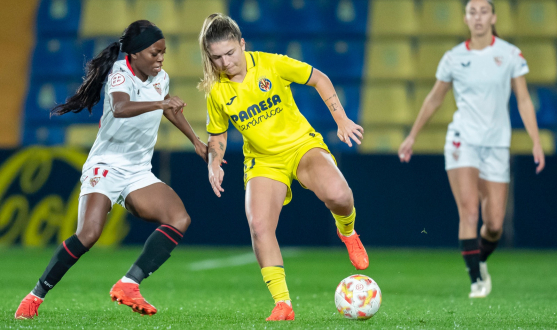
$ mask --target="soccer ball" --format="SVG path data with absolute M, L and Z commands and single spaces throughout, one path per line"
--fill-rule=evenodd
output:
M 343 279 L 337 287 L 335 293 L 335 305 L 340 314 L 349 319 L 354 319 L 365 320 L 370 318 L 375 315 L 380 307 L 382 300 L 381 290 L 375 281 L 366 275 L 361 275 L 353 275 Z

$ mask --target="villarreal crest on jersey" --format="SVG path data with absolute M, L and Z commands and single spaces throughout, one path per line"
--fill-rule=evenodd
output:
M 247 64 L 247 74 L 242 83 L 230 81 L 225 75 L 221 75 L 220 79 L 213 87 L 207 98 L 208 117 L 207 122 L 207 131 L 211 134 L 220 134 L 226 132 L 230 121 L 240 131 L 244 139 L 244 157 L 258 157 L 278 154 L 292 149 L 310 139 L 315 131 L 301 113 L 294 101 L 290 87 L 290 83 L 307 84 L 314 69 L 309 65 L 286 56 L 259 52 L 245 52 Z

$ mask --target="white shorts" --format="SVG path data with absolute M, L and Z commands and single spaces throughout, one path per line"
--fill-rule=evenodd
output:
M 444 149 L 445 163 L 445 168 L 447 171 L 452 169 L 466 167 L 473 167 L 479 169 L 479 177 L 484 180 L 493 182 L 510 183 L 510 152 L 508 147 L 486 147 L 469 145 L 462 141 L 452 131 L 448 131 L 447 137 Z
M 157 178 L 150 170 L 135 172 L 131 172 L 124 170 L 119 170 L 111 167 L 105 164 L 97 164 L 83 171 L 80 181 L 82 182 L 81 188 L 80 197 L 87 194 L 94 193 L 99 193 L 108 197 L 111 202 L 111 208 L 115 203 L 119 204 L 125 208 L 125 199 L 131 192 L 162 181 Z

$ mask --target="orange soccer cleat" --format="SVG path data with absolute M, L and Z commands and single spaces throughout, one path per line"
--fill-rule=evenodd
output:
M 134 283 L 125 283 L 120 280 L 112 287 L 110 291 L 110 295 L 113 301 L 117 301 L 119 304 L 123 304 L 131 307 L 134 312 L 137 312 L 143 315 L 154 315 L 157 311 L 157 309 L 143 298 L 139 290 L 139 285 Z
M 38 317 L 38 309 L 40 305 L 44 300 L 42 299 L 30 293 L 22 300 L 15 314 L 15 319 L 32 319 L 36 314 Z
M 279 301 L 276 305 L 271 314 L 266 320 L 267 321 L 291 321 L 295 319 L 295 314 L 291 305 L 290 305 L 284 301 Z
M 347 236 L 341 235 L 337 228 L 337 233 L 342 242 L 344 242 L 347 248 L 349 255 L 350 260 L 357 270 L 362 270 L 366 269 L 369 265 L 369 261 L 367 253 L 359 238 L 359 236 L 355 230 L 351 236 Z

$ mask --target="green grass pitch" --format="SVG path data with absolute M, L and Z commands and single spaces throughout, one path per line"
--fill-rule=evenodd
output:
M 492 293 L 488 298 L 473 300 L 468 299 L 469 284 L 463 260 L 457 250 L 394 250 L 370 249 L 370 267 L 362 273 L 374 278 L 382 289 L 383 303 L 378 313 L 371 320 L 359 321 L 343 319 L 334 307 L 334 291 L 340 280 L 356 272 L 349 262 L 346 251 L 338 249 L 284 249 L 287 282 L 296 312 L 296 320 L 292 322 L 268 323 L 264 321 L 273 308 L 273 302 L 261 277 L 260 271 L 249 248 L 218 248 L 182 247 L 173 252 L 172 258 L 141 285 L 143 296 L 159 309 L 154 317 L 141 317 L 129 308 L 110 301 L 109 289 L 124 274 L 140 252 L 140 247 L 112 250 L 95 249 L 84 256 L 49 295 L 39 309 L 39 316 L 33 320 L 14 320 L 13 315 L 20 301 L 32 288 L 47 264 L 53 250 L 0 249 L 0 281 L 2 297 L 0 301 L 1 328 L 16 329 L 371 329 L 557 329 L 557 251 L 497 251 L 490 260 L 489 267 L 494 284 Z

